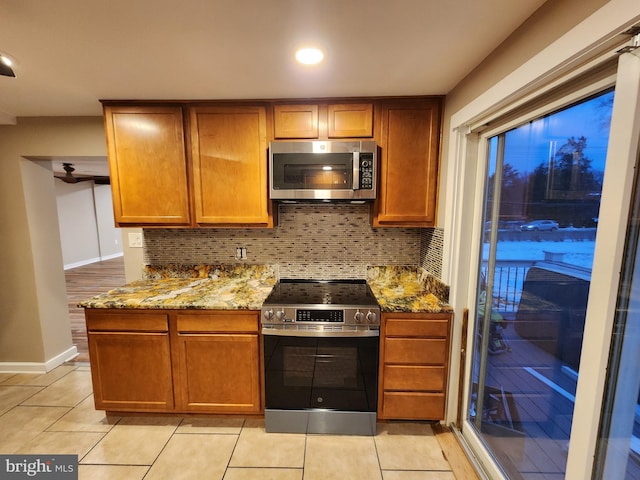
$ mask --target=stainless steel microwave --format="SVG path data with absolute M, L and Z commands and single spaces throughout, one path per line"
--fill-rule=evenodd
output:
M 269 187 L 271 199 L 282 201 L 329 201 L 333 200 L 368 201 L 376 199 L 377 183 L 377 144 L 373 141 L 283 141 L 269 143 Z

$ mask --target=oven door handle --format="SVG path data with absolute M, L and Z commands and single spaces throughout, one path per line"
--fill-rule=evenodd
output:
M 345 330 L 341 331 L 333 330 L 312 330 L 302 329 L 266 328 L 262 327 L 262 335 L 298 337 L 379 337 L 380 335 L 379 329 L 371 329 Z

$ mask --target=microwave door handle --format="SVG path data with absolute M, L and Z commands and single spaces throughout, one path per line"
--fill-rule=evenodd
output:
M 352 160 L 353 164 L 353 175 L 352 190 L 360 190 L 360 152 L 353 152 L 353 156 Z

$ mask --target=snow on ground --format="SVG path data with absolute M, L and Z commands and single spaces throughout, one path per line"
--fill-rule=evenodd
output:
M 586 268 L 591 270 L 592 266 L 595 241 L 591 240 L 537 241 L 500 241 L 498 244 L 493 296 L 496 306 L 503 311 L 516 311 L 519 303 L 523 285 L 529 265 L 525 264 L 545 260 L 545 252 L 563 253 L 562 262 Z M 483 243 L 483 261 L 488 260 L 489 243 Z M 506 260 L 523 262 L 522 266 L 515 267 L 511 265 L 499 263 Z
M 563 262 L 569 264 L 591 269 L 592 267 L 595 242 L 591 240 L 579 241 L 566 240 L 557 242 L 551 241 L 502 241 L 498 243 L 497 254 L 496 258 L 497 262 L 504 260 L 540 261 L 545 259 L 545 251 L 556 253 L 564 253 Z M 483 260 L 487 260 L 489 244 L 484 242 L 483 247 Z

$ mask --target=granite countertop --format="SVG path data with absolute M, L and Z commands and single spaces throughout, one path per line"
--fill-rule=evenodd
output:
M 146 266 L 142 280 L 135 281 L 80 302 L 79 306 L 87 308 L 159 309 L 210 309 L 233 310 L 258 310 L 277 282 L 277 272 L 275 266 L 255 265 L 246 265 L 192 265 Z
M 276 266 L 238 264 L 234 265 L 186 265 L 146 266 L 142 279 L 82 301 L 79 306 L 87 308 L 148 309 L 201 309 L 224 310 L 258 310 L 277 282 L 278 275 Z M 367 268 L 367 280 L 383 312 L 427 312 L 431 313 L 452 312 L 452 307 L 447 303 L 450 289 L 438 279 L 415 267 L 393 266 L 376 266 Z
M 452 313 L 454 309 L 448 304 L 449 292 L 449 287 L 445 285 L 438 279 L 419 268 L 403 266 L 376 266 L 367 268 L 367 281 L 383 312 L 402 312 L 417 313 L 421 312 L 436 313 Z

